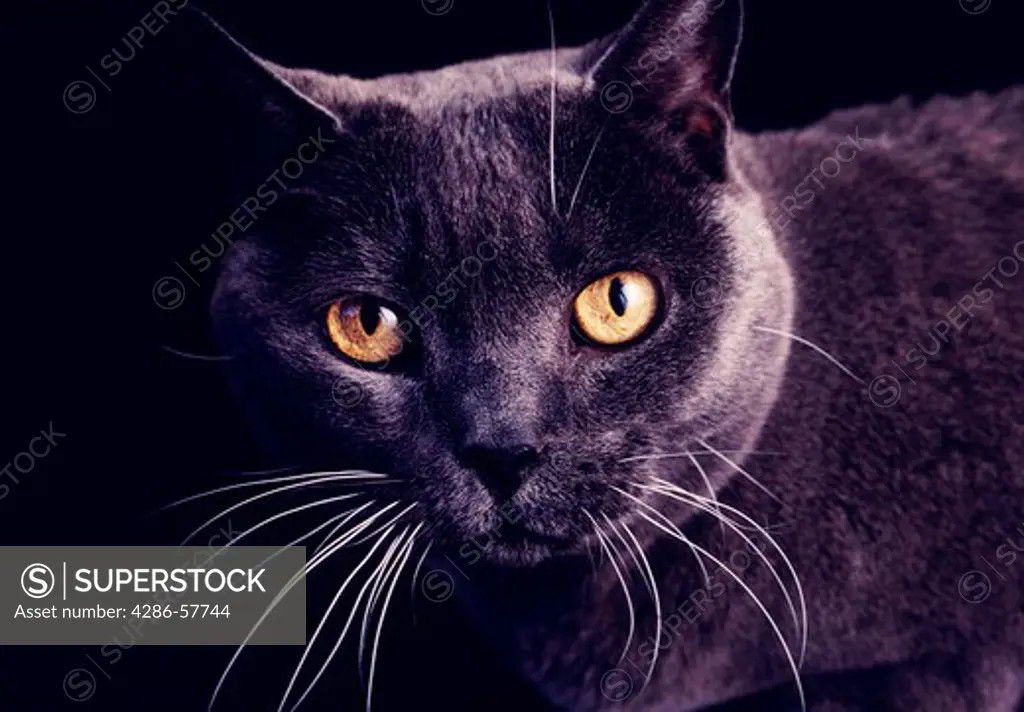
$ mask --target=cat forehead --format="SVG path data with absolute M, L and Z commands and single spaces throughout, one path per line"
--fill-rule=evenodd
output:
M 372 79 L 359 79 L 346 76 L 332 76 L 313 70 L 291 69 L 267 63 L 272 70 L 303 93 L 327 108 L 384 102 L 400 106 L 415 114 L 436 112 L 451 106 L 466 105 L 514 96 L 554 84 L 561 90 L 588 90 L 592 80 L 577 71 L 580 48 L 568 48 L 556 52 L 542 51 L 499 56 L 494 58 L 464 62 L 429 71 L 387 75 Z

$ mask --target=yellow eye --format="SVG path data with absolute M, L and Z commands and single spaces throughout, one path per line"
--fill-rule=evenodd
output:
M 399 320 L 395 312 L 370 298 L 355 297 L 340 300 L 330 306 L 327 316 L 327 331 L 334 345 L 349 358 L 365 363 L 377 364 L 385 362 L 399 354 L 403 346 L 403 335 L 399 328 Z
M 652 323 L 658 311 L 659 299 L 658 287 L 652 278 L 635 271 L 623 271 L 606 276 L 592 283 L 577 296 L 574 307 L 576 325 L 587 338 L 600 345 L 622 345 L 640 337 Z

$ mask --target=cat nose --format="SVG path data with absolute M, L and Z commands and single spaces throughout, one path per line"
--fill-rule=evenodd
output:
M 458 459 L 462 465 L 476 471 L 482 482 L 497 498 L 504 500 L 510 499 L 526 480 L 531 468 L 540 461 L 539 451 L 533 444 L 522 442 L 500 443 L 471 440 L 463 445 L 458 452 Z

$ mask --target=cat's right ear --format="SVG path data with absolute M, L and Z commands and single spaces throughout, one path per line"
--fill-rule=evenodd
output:
M 219 160 L 228 162 L 239 170 L 265 170 L 267 157 L 279 158 L 293 153 L 298 145 L 319 133 L 331 137 L 342 132 L 340 119 L 333 109 L 302 89 L 299 81 L 300 71 L 285 69 L 259 57 L 244 46 L 204 11 L 188 5 L 183 11 L 174 28 L 174 41 L 177 46 L 175 71 L 183 85 L 177 94 L 186 105 L 186 112 L 195 114 L 196 122 L 208 127 L 210 136 L 214 139 Z

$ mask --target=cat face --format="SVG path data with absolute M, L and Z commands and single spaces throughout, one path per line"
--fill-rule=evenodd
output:
M 419 504 L 410 516 L 427 523 L 431 537 L 449 549 L 486 536 L 485 556 L 501 564 L 528 564 L 578 549 L 593 533 L 593 520 L 628 518 L 636 505 L 619 493 L 662 467 L 639 457 L 680 450 L 742 408 L 744 381 L 734 367 L 758 355 L 724 334 L 733 328 L 749 281 L 735 258 L 736 228 L 725 206 L 742 204 L 745 191 L 730 175 L 726 157 L 727 82 L 713 80 L 700 95 L 636 97 L 634 112 L 609 111 L 606 66 L 627 67 L 637 51 L 631 39 L 653 20 L 642 15 L 630 31 L 616 39 L 627 55 L 606 43 L 560 56 L 552 113 L 550 54 L 499 59 L 428 74 L 365 83 L 273 68 L 273 74 L 313 103 L 293 126 L 326 125 L 323 156 L 310 164 L 300 186 L 288 186 L 245 239 L 234 243 L 225 260 L 212 310 L 241 397 L 258 426 L 289 461 L 318 468 L 363 469 L 389 475 L 396 483 L 376 486 L 378 500 Z M 686 78 L 648 76 L 651 88 L 663 80 L 673 93 Z M 732 59 L 732 53 L 703 58 L 701 71 Z

